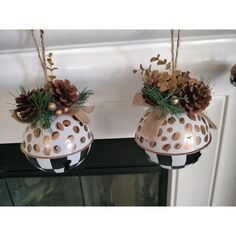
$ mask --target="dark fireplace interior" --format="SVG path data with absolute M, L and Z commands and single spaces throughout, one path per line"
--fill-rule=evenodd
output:
M 136 145 L 133 139 L 126 139 L 113 139 L 95 140 L 89 154 L 80 166 L 76 169 L 66 173 L 60 174 L 52 174 L 43 172 L 32 166 L 21 152 L 18 144 L 0 144 L 1 155 L 0 160 L 0 206 L 166 206 L 167 193 L 168 171 L 161 168 L 148 160 L 145 152 Z

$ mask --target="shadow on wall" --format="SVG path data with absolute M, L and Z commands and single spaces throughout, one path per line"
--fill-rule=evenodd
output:
M 212 59 L 213 60 L 197 62 L 187 64 L 182 67 L 180 67 L 183 71 L 184 69 L 190 71 L 193 76 L 199 78 L 202 76 L 208 80 L 209 81 L 214 81 L 215 79 L 216 78 L 222 76 L 226 73 L 228 73 L 230 69 L 228 63 L 214 60 Z

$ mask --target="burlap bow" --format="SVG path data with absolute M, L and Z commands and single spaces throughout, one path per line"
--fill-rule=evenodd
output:
M 151 106 L 146 103 L 142 96 L 142 92 L 137 92 L 134 97 L 133 101 L 133 105 L 136 106 L 144 106 L 149 107 L 149 108 L 145 114 L 145 117 L 142 129 L 140 131 L 140 135 L 150 140 L 155 140 L 155 139 L 160 128 L 166 118 L 168 114 L 168 113 L 162 110 L 156 106 Z M 210 128 L 213 129 L 217 129 L 216 125 L 212 122 L 206 114 L 202 112 L 198 113 L 200 117 L 205 119 L 208 123 Z
M 90 122 L 90 120 L 87 114 L 85 113 L 90 113 L 94 111 L 95 106 L 81 106 L 79 107 L 71 107 L 68 112 L 67 114 L 72 115 L 70 116 L 75 116 L 76 118 L 82 122 L 86 123 L 87 124 L 91 123 Z

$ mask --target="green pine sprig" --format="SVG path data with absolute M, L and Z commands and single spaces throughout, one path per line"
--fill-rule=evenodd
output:
M 80 94 L 78 99 L 76 103 L 77 106 L 82 106 L 86 103 L 90 96 L 94 94 L 93 90 L 92 90 L 85 88 L 84 88 L 82 92 Z
M 158 108 L 159 108 L 165 112 L 174 116 L 177 116 L 183 113 L 184 112 L 178 105 L 174 104 L 173 105 L 172 97 L 178 92 L 175 90 L 167 94 L 164 93 L 159 91 L 158 88 L 154 87 L 143 87 L 142 92 L 144 96 L 145 97 L 151 100 L 155 103 L 157 104 Z M 179 98 L 177 99 L 181 99 L 183 98 Z
M 38 111 L 36 116 L 32 122 L 32 126 L 37 127 L 37 126 L 41 127 L 45 129 L 50 127 L 51 123 L 52 112 L 48 109 L 49 104 L 51 100 L 52 94 L 50 91 L 42 90 L 38 89 L 32 96 L 30 100 L 33 105 L 34 106 L 36 107 Z

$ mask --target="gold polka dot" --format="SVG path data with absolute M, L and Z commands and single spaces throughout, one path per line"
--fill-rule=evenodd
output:
M 185 131 L 189 133 L 193 132 L 192 131 L 192 124 L 188 123 L 186 124 L 185 125 Z
M 200 128 L 203 135 L 207 134 L 206 133 L 206 131 L 203 125 L 202 124 Z
M 88 132 L 87 136 L 89 140 L 91 137 L 91 136 L 89 132 Z
M 171 145 L 170 144 L 166 144 L 162 146 L 162 149 L 167 152 L 168 152 L 171 147 Z
M 60 135 L 60 133 L 56 131 L 52 133 L 51 138 L 52 140 L 56 140 Z
M 185 123 L 185 119 L 183 117 L 179 118 L 179 120 L 180 124 L 184 124 Z
M 50 155 L 51 149 L 50 147 L 45 147 L 43 151 L 44 154 L 48 156 Z
M 73 129 L 73 130 L 75 133 L 79 133 L 80 129 L 78 126 L 74 126 Z
M 165 119 L 162 124 L 162 126 L 164 126 L 168 123 L 167 122 Z
M 67 127 L 71 125 L 71 121 L 67 120 L 65 120 L 62 122 L 65 127 Z
M 140 121 L 140 123 L 142 123 L 144 119 L 145 118 L 141 118 Z
M 142 136 L 139 138 L 140 143 L 143 143 L 144 139 Z
M 55 145 L 53 148 L 53 152 L 58 153 L 61 151 L 61 147 L 59 145 Z
M 35 152 L 39 152 L 40 150 L 40 148 L 38 144 L 35 144 L 34 146 L 34 150 Z
M 172 140 L 176 141 L 180 139 L 180 133 L 179 132 L 175 132 L 172 136 Z
M 171 133 L 173 130 L 173 129 L 174 128 L 170 127 L 166 129 L 168 130 L 167 131 Z
M 62 131 L 64 130 L 64 126 L 59 122 L 57 122 L 56 124 L 57 130 L 58 128 L 61 132 Z
M 73 135 L 69 135 L 67 139 L 71 142 L 75 141 L 74 140 L 74 136 Z
M 198 131 L 199 133 L 200 129 L 198 125 L 194 125 L 194 128 L 197 133 Z
M 88 132 L 88 128 L 87 125 L 84 125 L 84 129 L 87 133 Z
M 156 146 L 156 142 L 154 141 L 152 141 L 149 143 L 150 147 L 154 148 Z
M 36 130 L 35 128 L 33 132 L 35 137 L 38 138 L 39 137 L 41 133 L 41 129 L 40 128 L 36 128 Z
M 201 137 L 199 136 L 197 137 L 196 138 L 196 143 L 198 146 L 201 142 Z
M 138 132 L 140 132 L 141 128 L 142 128 L 140 124 L 138 127 Z
M 28 134 L 27 137 L 27 142 L 31 142 L 32 135 L 30 134 Z
M 83 123 L 83 122 L 80 121 L 79 123 L 82 128 L 84 124 Z
M 167 137 L 166 136 L 162 136 L 161 139 L 161 141 L 166 141 L 167 139 Z
M 50 140 L 49 136 L 44 136 L 43 141 L 43 142 L 45 145 L 49 144 Z
M 84 143 L 86 140 L 86 138 L 85 137 L 81 137 L 80 141 L 82 142 L 80 143 Z
M 182 145 L 180 143 L 176 143 L 174 146 L 175 149 L 180 149 Z
M 193 114 L 187 114 L 187 115 L 191 120 L 196 121 L 196 116 Z
M 32 149 L 32 148 L 31 144 L 28 144 L 27 149 L 28 152 L 30 153 Z
M 161 128 L 159 128 L 157 137 L 160 137 L 162 135 L 163 131 Z
M 174 117 L 170 117 L 168 120 L 169 125 L 170 124 L 174 124 L 176 120 Z
M 208 136 L 207 134 L 204 138 L 204 141 L 207 142 L 208 140 Z

